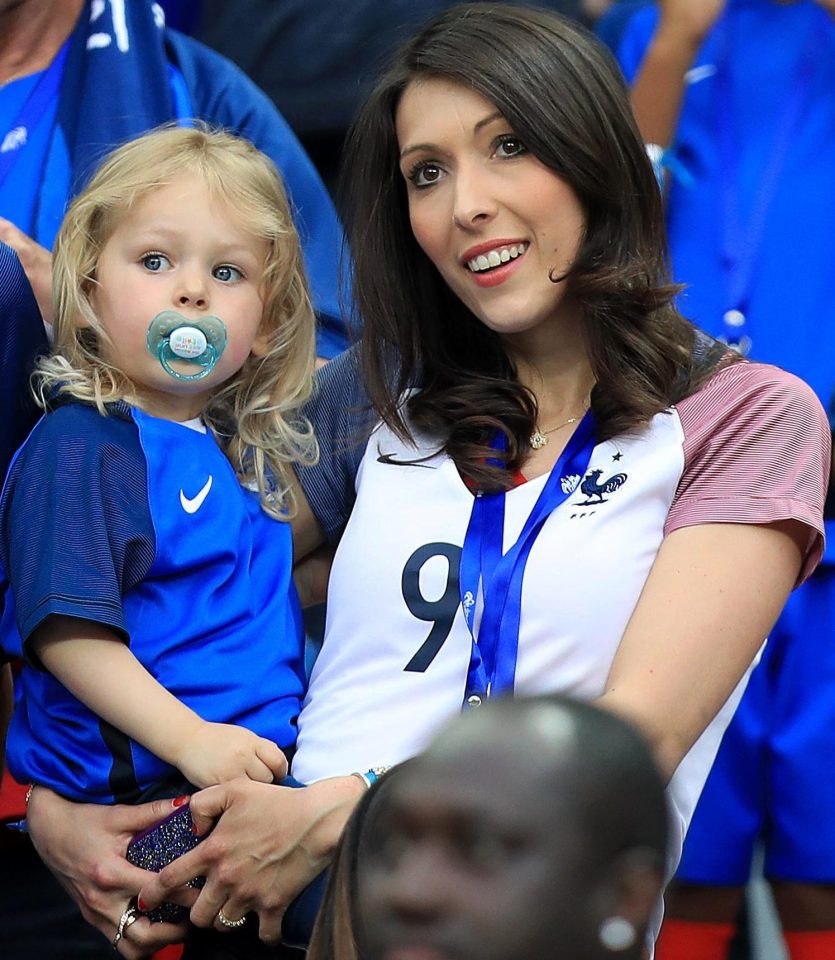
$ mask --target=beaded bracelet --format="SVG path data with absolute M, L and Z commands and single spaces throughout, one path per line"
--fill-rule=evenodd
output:
M 381 777 L 391 768 L 388 766 L 376 766 L 363 773 L 361 772 L 353 772 L 351 775 L 360 779 L 365 783 L 366 788 L 370 788 Z

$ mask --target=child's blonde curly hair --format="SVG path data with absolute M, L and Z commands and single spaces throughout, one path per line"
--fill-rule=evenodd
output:
M 200 124 L 193 128 L 162 127 L 122 146 L 109 155 L 85 189 L 72 202 L 56 240 L 53 271 L 55 337 L 53 353 L 40 361 L 35 377 L 35 393 L 44 409 L 57 392 L 95 405 L 104 416 L 107 403 L 129 399 L 135 391 L 125 374 L 103 358 L 99 343 L 108 336 L 90 303 L 100 255 L 121 219 L 141 198 L 184 175 L 201 175 L 212 194 L 224 200 L 237 214 L 246 230 L 269 246 L 260 290 L 263 301 L 262 330 L 269 331 L 269 348 L 263 357 L 250 356 L 240 370 L 213 393 L 202 415 L 232 464 L 242 484 L 257 488 L 264 511 L 281 520 L 294 516 L 296 506 L 291 489 L 291 463 L 313 464 L 319 454 L 311 426 L 298 412 L 312 390 L 315 355 L 315 320 L 306 284 L 299 241 L 281 179 L 272 161 L 247 141 Z

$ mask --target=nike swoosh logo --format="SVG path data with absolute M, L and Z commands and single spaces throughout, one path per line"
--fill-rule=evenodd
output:
M 187 498 L 183 490 L 180 490 L 180 503 L 185 512 L 189 514 L 193 514 L 199 510 L 206 498 L 212 486 L 213 478 L 210 474 L 205 484 L 195 497 L 191 498 Z
M 380 453 L 377 458 L 377 462 L 390 465 L 409 467 L 420 467 L 428 469 L 431 469 L 430 465 L 409 460 L 406 461 L 394 459 L 392 454 Z
M 685 82 L 689 85 L 695 84 L 716 74 L 717 70 L 716 65 L 708 64 L 692 68 L 685 73 Z

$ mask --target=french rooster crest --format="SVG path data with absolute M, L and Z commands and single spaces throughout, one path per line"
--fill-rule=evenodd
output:
M 586 496 L 587 500 L 577 504 L 579 506 L 589 506 L 607 502 L 603 494 L 611 494 L 620 488 L 627 480 L 627 473 L 616 473 L 601 483 L 599 479 L 604 472 L 600 469 L 596 469 L 589 472 L 580 484 L 580 492 Z

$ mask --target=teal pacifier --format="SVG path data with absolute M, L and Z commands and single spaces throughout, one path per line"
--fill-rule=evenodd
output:
M 204 378 L 211 372 L 224 350 L 227 342 L 227 332 L 224 324 L 219 318 L 212 316 L 203 317 L 198 320 L 189 320 L 175 310 L 167 310 L 160 313 L 152 320 L 147 333 L 147 346 L 150 353 L 157 357 L 164 370 L 173 378 L 183 381 L 195 381 Z M 171 361 L 183 361 L 202 368 L 192 374 L 181 373 L 171 367 Z

